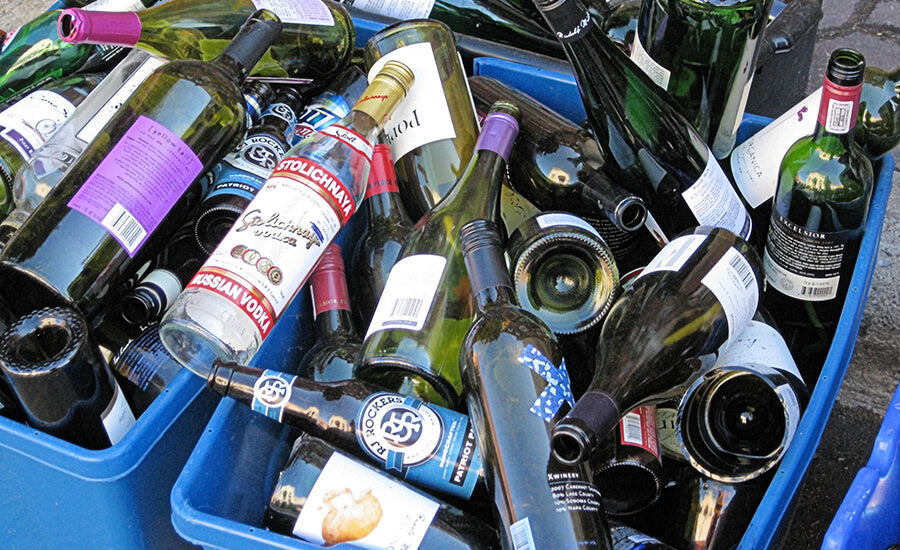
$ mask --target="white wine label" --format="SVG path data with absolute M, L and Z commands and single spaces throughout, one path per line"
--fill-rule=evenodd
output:
M 817 112 L 823 90 L 819 88 L 816 92 L 807 97 L 739 145 L 735 147 L 730 158 L 731 167 L 736 186 L 743 197 L 752 208 L 756 208 L 773 197 L 777 186 L 781 162 L 785 154 L 792 144 L 802 137 L 811 135 L 815 129 Z
M 113 12 L 111 11 L 137 11 L 145 9 L 146 6 L 139 0 L 94 0 L 82 8 L 83 9 L 88 11 L 92 10 Z
M 656 407 L 652 406 L 641 406 L 629 412 L 619 422 L 621 444 L 635 446 L 646 450 L 660 459 L 660 446 L 658 434 Z
M 334 124 L 321 129 L 320 133 L 331 137 L 340 141 L 352 149 L 358 154 L 364 156 L 370 165 L 373 151 L 373 146 L 367 139 L 349 128 Z
M 415 550 L 419 547 L 439 508 L 438 502 L 417 493 L 390 478 L 335 451 L 327 461 L 308 496 L 292 530 L 294 535 L 314 544 L 328 546 L 348 542 L 359 548 L 378 550 L 391 548 Z
M 661 271 L 677 271 L 682 267 L 701 245 L 706 237 L 703 235 L 684 235 L 668 243 L 643 269 L 635 278 L 635 280 L 654 272 Z
M 285 373 L 266 369 L 260 376 L 254 384 L 251 408 L 256 412 L 281 422 L 285 407 L 290 401 L 292 386 L 296 376 Z
M 133 93 L 140 84 L 144 82 L 153 71 L 165 63 L 164 59 L 154 56 L 148 56 L 120 86 L 116 92 L 109 98 L 76 134 L 76 138 L 85 143 L 89 143 L 95 139 L 99 132 L 113 116 L 116 112 Z
M 597 236 L 602 238 L 599 232 L 592 226 L 581 218 L 572 214 L 562 213 L 549 213 L 540 215 L 536 219 L 537 223 L 542 229 L 555 226 L 566 225 L 578 227 L 587 231 Z
M 114 382 L 114 394 L 109 404 L 106 409 L 101 415 L 103 425 L 112 445 L 118 444 L 127 433 L 130 428 L 135 424 L 136 420 L 132 411 L 129 406 L 125 397 L 118 384 Z
M 642 45 L 637 33 L 635 35 L 632 45 L 630 56 L 632 60 L 639 67 L 658 85 L 664 89 L 668 89 L 668 85 L 671 75 L 671 71 L 667 69 L 654 60 Z
M 529 519 L 528 516 L 517 521 L 510 526 L 510 537 L 512 538 L 513 550 L 536 550 L 536 545 L 534 541 Z
M 172 131 L 148 117 L 142 115 L 135 120 L 68 203 L 69 207 L 100 223 L 132 257 L 204 168 L 202 162 L 186 143 Z
M 796 363 L 784 339 L 777 329 L 763 322 L 751 320 L 747 326 L 720 356 L 717 361 L 718 366 L 737 366 L 752 363 L 767 365 L 792 374 L 802 381 L 802 376 Z
M 431 43 L 425 42 L 402 47 L 390 52 L 375 62 L 369 71 L 368 76 L 370 82 L 385 63 L 391 60 L 401 61 L 409 67 L 415 75 L 415 83 L 404 99 L 398 106 L 384 126 L 384 136 L 391 147 L 393 159 L 399 159 L 414 149 L 433 142 L 445 139 L 454 139 L 456 135 L 440 75 L 436 63 Z
M 803 301 L 824 301 L 836 298 L 841 276 L 841 269 L 847 243 L 851 236 L 851 231 L 833 232 L 819 232 L 803 228 L 775 212 L 772 216 L 763 259 L 763 264 L 768 284 L 783 294 Z
M 442 256 L 436 255 L 420 254 L 402 258 L 392 267 L 366 333 L 366 339 L 373 333 L 384 329 L 397 328 L 418 331 L 423 328 L 440 283 L 447 260 Z
M 154 290 L 153 295 L 160 300 L 160 311 L 165 311 L 174 301 L 183 289 L 182 283 L 178 276 L 173 272 L 163 268 L 158 268 L 151 271 L 140 283 L 140 287 L 150 287 Z
M 683 452 L 677 440 L 677 432 L 676 425 L 677 409 L 669 407 L 656 406 L 660 450 L 670 456 L 683 457 Z
M 682 193 L 685 201 L 701 225 L 725 228 L 748 240 L 752 229 L 752 224 L 749 214 L 710 149 L 707 165 L 697 181 Z
M 288 157 L 279 162 L 272 174 L 188 286 L 206 288 L 227 299 L 240 308 L 253 320 L 261 336 L 265 338 L 278 317 L 311 273 L 325 249 L 356 209 L 355 198 L 345 184 L 327 169 L 308 159 L 300 157 Z
M 257 9 L 268 9 L 277 15 L 283 23 L 307 25 L 334 25 L 334 18 L 327 5 L 320 0 L 252 0 Z
M 431 13 L 434 4 L 434 0 L 339 0 L 342 4 L 351 6 L 363 12 L 381 15 L 400 20 L 416 19 L 421 18 L 428 18 Z
M 729 248 L 701 281 L 716 297 L 722 305 L 728 324 L 729 343 L 744 329 L 755 313 L 759 303 L 759 286 L 750 264 L 745 257 L 733 248 Z M 729 344 L 725 343 L 723 348 Z
M 29 94 L 0 113 L 0 136 L 16 149 L 25 160 L 30 159 L 36 149 L 54 134 L 59 127 L 76 108 L 67 98 L 53 92 L 40 90 Z
M 854 111 L 855 101 L 845 101 L 832 98 L 828 101 L 826 122 L 825 127 L 826 131 L 837 134 L 846 134 L 855 123 Z
M 575 400 L 571 388 L 570 378 L 563 358 L 560 366 L 558 367 L 538 349 L 529 343 L 517 358 L 518 362 L 527 366 L 545 380 L 547 384 L 530 408 L 530 412 L 541 418 L 546 422 L 551 422 L 556 416 L 564 403 L 568 403 L 570 408 L 574 408 Z

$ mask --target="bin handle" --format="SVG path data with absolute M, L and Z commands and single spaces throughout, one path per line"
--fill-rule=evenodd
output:
M 823 16 L 820 0 L 791 0 L 784 8 L 767 26 L 764 32 L 763 43 L 758 54 L 757 67 L 763 66 L 774 56 L 790 52 L 793 48 L 808 31 L 816 26 Z M 800 21 L 810 23 L 804 26 L 798 25 Z

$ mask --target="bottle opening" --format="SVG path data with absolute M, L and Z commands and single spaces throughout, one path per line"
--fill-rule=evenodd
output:
M 23 333 L 17 334 L 18 338 L 11 339 L 7 345 L 7 351 L 11 356 L 16 358 L 18 363 L 25 364 L 41 364 L 59 357 L 71 346 L 74 336 L 72 332 L 66 324 L 55 324 L 51 325 L 42 325 Z
M 585 457 L 585 447 L 582 441 L 576 434 L 566 431 L 558 431 L 553 435 L 552 444 L 552 451 L 555 457 L 562 463 L 570 465 L 580 463 Z
M 622 228 L 629 231 L 633 231 L 638 229 L 644 225 L 646 218 L 646 209 L 642 204 L 631 202 L 626 205 L 622 211 L 621 221 L 622 223 Z
M 60 37 L 66 40 L 71 39 L 75 33 L 76 27 L 75 18 L 71 13 L 63 12 L 60 16 L 58 22 L 58 30 Z

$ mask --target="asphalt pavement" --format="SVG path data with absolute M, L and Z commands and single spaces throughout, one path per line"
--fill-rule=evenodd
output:
M 900 323 L 900 222 L 900 193 L 897 189 L 900 171 L 893 172 L 894 189 L 889 200 L 874 274 L 853 357 L 817 452 L 807 472 L 784 543 L 784 548 L 795 550 L 819 548 L 824 535 L 857 471 L 866 464 L 886 409 L 900 380 L 900 347 L 896 331 Z M 823 18 L 818 22 L 805 93 L 810 93 L 821 85 L 827 59 L 834 49 L 843 46 L 853 47 L 863 52 L 869 65 L 889 69 L 900 67 L 900 0 L 822 0 Z M 31 19 L 50 5 L 50 0 L 0 0 L 0 29 L 11 30 Z M 894 158 L 900 165 L 900 151 L 894 150 Z

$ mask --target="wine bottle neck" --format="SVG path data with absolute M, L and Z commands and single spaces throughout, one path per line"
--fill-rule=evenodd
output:
M 818 140 L 827 137 L 836 137 L 843 144 L 848 147 L 852 142 L 854 128 L 859 108 L 860 98 L 862 93 L 863 83 L 851 86 L 847 86 L 836 84 L 826 77 L 824 81 L 821 100 L 817 118 L 817 123 L 814 133 L 814 139 Z
M 405 213 L 405 207 L 403 206 L 399 192 L 387 191 L 382 192 L 369 195 L 366 201 L 367 209 L 370 223 L 374 223 L 380 220 L 388 220 L 395 223 L 404 223 L 408 222 L 408 217 Z
M 465 224 L 460 231 L 461 247 L 472 293 L 478 310 L 482 312 L 493 305 L 515 304 L 515 296 L 505 259 L 504 252 L 496 224 L 488 219 L 476 219 Z
M 105 44 L 132 47 L 140 41 L 142 24 L 138 14 L 132 11 L 124 12 L 100 11 L 94 11 L 77 8 L 70 8 L 61 11 L 58 20 L 58 31 L 61 38 L 66 42 L 77 44 L 83 43 L 90 44 Z
M 214 63 L 234 74 L 238 82 L 242 82 L 268 49 L 280 35 L 282 28 L 282 24 L 279 18 L 273 13 L 264 9 L 255 12 L 247 20 L 236 35 L 212 61 Z
M 324 339 L 334 337 L 355 337 L 356 335 L 353 327 L 352 314 L 351 310 L 339 309 L 332 309 L 316 314 L 315 321 L 317 338 Z

